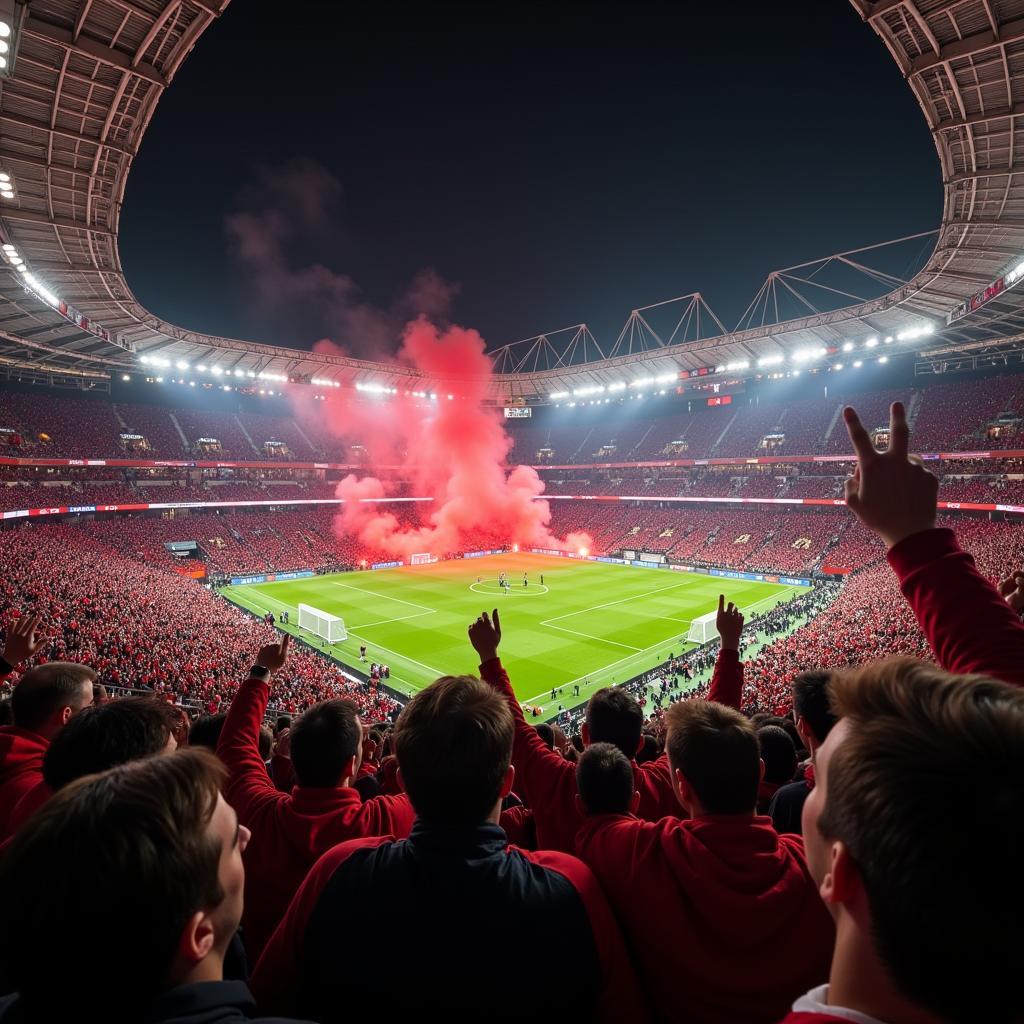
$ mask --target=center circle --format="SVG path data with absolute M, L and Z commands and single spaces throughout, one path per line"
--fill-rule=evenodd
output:
M 525 588 L 520 584 L 511 583 L 507 593 L 512 596 L 539 596 L 550 591 L 548 586 L 529 582 Z M 470 584 L 469 589 L 477 594 L 498 595 L 503 594 L 503 589 L 494 581 L 484 581 Z

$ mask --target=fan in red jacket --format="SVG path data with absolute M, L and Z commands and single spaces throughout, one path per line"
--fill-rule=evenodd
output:
M 405 795 L 380 797 L 364 802 L 351 784 L 359 769 L 363 733 L 357 706 L 348 700 L 334 699 L 318 703 L 304 713 L 290 731 L 290 753 L 297 784 L 289 795 L 280 791 L 271 780 L 259 752 L 259 732 L 269 700 L 271 674 L 283 666 L 287 656 L 288 634 L 280 643 L 261 647 L 255 665 L 233 700 L 217 744 L 217 754 L 230 772 L 224 795 L 253 836 L 245 852 L 246 877 L 244 925 L 247 949 L 253 961 L 259 954 L 309 870 L 319 856 L 338 843 L 362 837 L 408 835 L 415 815 Z
M 327 853 L 310 872 L 256 966 L 251 986 L 264 1013 L 291 1006 L 323 1024 L 371 1019 L 410 1020 L 521 1022 L 525 1003 L 516 994 L 510 957 L 527 950 L 531 966 L 524 975 L 530 1011 L 544 1021 L 644 1022 L 648 1014 L 618 928 L 593 874 L 575 857 L 555 852 L 528 853 L 510 846 L 497 823 L 502 799 L 511 792 L 514 775 L 511 760 L 514 726 L 506 702 L 484 683 L 471 677 L 444 677 L 416 695 L 402 713 L 394 732 L 396 756 L 418 820 L 408 840 L 365 839 L 344 843 Z M 378 944 L 363 941 L 366 920 L 383 922 L 391 949 L 405 949 L 400 970 L 390 978 Z
M 982 673 L 1016 685 L 1024 685 L 1024 624 L 1019 617 L 1024 606 L 1024 574 L 1010 574 L 997 591 L 975 568 L 973 557 L 960 549 L 952 530 L 936 528 L 938 481 L 919 461 L 908 458 L 909 432 L 903 404 L 893 403 L 890 415 L 890 446 L 886 452 L 877 451 L 854 410 L 848 407 L 843 414 L 858 459 L 855 473 L 846 482 L 846 503 L 863 523 L 880 537 L 889 549 L 887 557 L 940 665 L 954 673 Z
M 481 677 L 504 695 L 513 714 L 516 726 L 513 760 L 517 773 L 517 790 L 534 813 L 538 848 L 574 852 L 576 832 L 583 821 L 576 804 L 575 765 L 545 745 L 535 730 L 526 721 L 507 674 L 494 650 L 479 650 Z M 584 743 L 613 742 L 632 763 L 636 788 L 641 796 L 636 812 L 640 818 L 653 821 L 680 811 L 671 783 L 666 756 L 640 766 L 632 759 L 642 743 L 643 712 L 634 698 L 621 688 L 603 688 L 591 697 L 582 731 Z M 737 653 L 744 617 L 731 603 L 726 607 L 721 596 L 717 624 L 723 643 L 715 665 L 710 698 L 738 709 L 743 685 L 743 666 Z M 492 617 L 500 640 L 499 616 L 496 609 Z
M 687 817 L 645 822 L 623 813 L 634 803 L 628 762 L 605 745 L 584 752 L 577 771 L 581 805 L 596 816 L 586 819 L 578 835 L 578 854 L 594 871 L 619 919 L 643 986 L 658 1020 L 711 1024 L 773 1024 L 801 992 L 826 980 L 835 931 L 805 862 L 801 838 L 776 834 L 770 819 L 754 813 L 762 767 L 757 730 L 737 710 L 704 700 L 674 703 L 666 712 L 668 756 L 679 801 Z
M 1024 993 L 1018 981 L 1020 943 L 1013 940 L 1024 917 L 1024 893 L 1016 883 L 1024 826 L 1024 694 L 1019 688 L 979 677 L 953 676 L 930 664 L 908 659 L 890 659 L 832 679 L 829 696 L 840 719 L 816 755 L 816 785 L 803 806 L 803 830 L 809 865 L 836 924 L 837 939 L 829 980 L 797 1000 L 785 1024 L 850 1021 L 902 1024 L 906 1022 L 980 1022 L 1006 1024 L 1024 1019 Z
M 51 739 L 75 713 L 92 703 L 95 672 L 87 666 L 63 662 L 51 662 L 34 667 L 26 672 L 14 688 L 11 701 L 14 724 L 0 728 L 0 843 L 8 838 L 13 832 L 12 820 L 15 806 L 30 792 L 43 784 L 43 759 Z M 22 616 L 8 627 L 3 653 L 0 657 L 0 679 L 14 671 L 15 666 L 35 654 L 45 644 L 45 638 L 37 637 L 39 618 Z

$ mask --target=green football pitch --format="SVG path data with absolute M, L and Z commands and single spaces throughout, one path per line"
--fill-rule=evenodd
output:
M 692 619 L 715 609 L 719 592 L 746 611 L 764 611 L 792 597 L 801 588 L 536 555 L 506 554 L 394 569 L 337 574 L 255 585 L 228 586 L 221 591 L 227 599 L 257 614 L 290 612 L 291 625 L 282 627 L 345 665 L 367 669 L 357 660 L 361 643 L 367 646 L 367 660 L 388 663 L 391 688 L 410 695 L 442 675 L 476 672 L 476 659 L 467 637 L 467 626 L 482 611 L 499 607 L 503 632 L 501 654 L 521 701 L 542 707 L 547 718 L 561 703 L 568 707 L 583 701 L 598 687 L 623 682 L 694 646 L 684 641 Z M 297 625 L 299 602 L 344 619 L 349 639 L 329 645 Z M 500 572 L 508 573 L 511 589 L 503 594 L 497 581 Z M 575 683 L 581 686 L 579 698 L 572 695 Z M 553 702 L 552 687 L 563 690 Z M 526 571 L 529 585 L 521 584 Z

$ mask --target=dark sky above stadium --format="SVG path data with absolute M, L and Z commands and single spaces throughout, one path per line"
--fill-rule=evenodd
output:
M 393 330 L 410 313 L 421 309 L 479 329 L 492 346 L 585 321 L 602 341 L 613 339 L 631 309 L 698 289 L 730 328 L 770 270 L 937 226 L 941 211 L 940 167 L 918 105 L 881 42 L 844 0 L 791 0 L 783 4 L 374 2 L 236 0 L 189 57 L 160 103 L 129 178 L 119 236 L 128 280 L 146 306 L 172 322 L 209 332 L 306 348 L 325 335 L 362 356 L 394 350 Z

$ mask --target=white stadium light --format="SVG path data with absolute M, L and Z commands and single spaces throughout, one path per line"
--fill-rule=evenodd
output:
M 849 352 L 853 350 L 855 346 L 852 341 L 848 341 L 843 344 L 842 349 L 843 352 Z
M 630 382 L 630 387 L 645 387 L 655 382 L 653 377 L 642 377 Z
M 876 347 L 878 344 L 878 338 L 873 337 L 868 339 L 865 343 L 865 347 L 870 349 Z
M 220 366 L 214 366 L 211 371 L 213 375 L 218 376 L 223 375 L 224 371 Z
M 785 357 L 780 354 L 761 357 L 756 364 L 760 367 L 765 367 L 777 365 L 783 362 Z
M 879 357 L 878 359 L 878 363 L 884 364 L 888 362 L 888 357 L 883 355 L 883 356 Z
M 655 378 L 655 383 L 669 383 L 673 382 L 677 379 L 678 375 L 675 371 L 671 373 L 665 373 L 660 375 Z M 749 365 L 749 363 L 745 365 Z
M 180 360 L 176 363 L 177 369 L 185 371 L 189 369 L 189 365 L 186 361 Z
M 204 364 L 200 364 L 196 366 L 196 370 L 200 371 L 201 372 L 207 372 L 207 368 Z
M 831 368 L 836 371 L 841 371 L 844 367 L 844 363 L 837 363 Z
M 746 369 L 750 367 L 750 364 L 748 360 L 740 360 L 738 361 L 731 362 L 726 365 L 725 369 L 730 372 Z
M 852 363 L 854 368 L 861 368 L 863 364 L 861 360 L 857 360 Z
M 550 399 L 554 400 L 558 400 L 563 399 L 569 397 L 569 393 L 565 391 L 560 391 L 549 394 Z
M 618 392 L 626 389 L 627 386 L 625 382 L 618 382 L 608 385 L 608 392 Z

